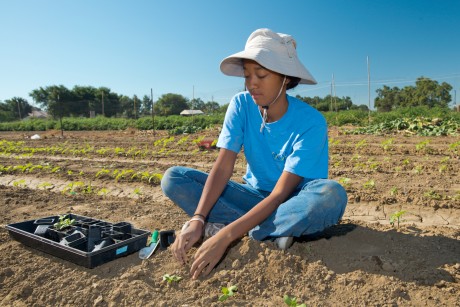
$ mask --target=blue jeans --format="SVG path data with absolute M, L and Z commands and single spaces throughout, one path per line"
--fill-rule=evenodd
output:
M 326 228 L 336 224 L 343 215 L 347 202 L 347 197 L 345 189 L 335 181 L 324 179 L 316 179 L 308 182 L 302 188 L 297 190 L 266 219 L 262 223 L 255 227 L 249 232 L 249 236 L 257 240 L 263 240 L 272 238 L 290 236 L 297 237 L 314 234 L 322 231 Z M 168 169 L 165 173 L 161 182 L 161 186 L 164 194 L 180 207 L 190 216 L 194 214 L 202 193 L 208 174 L 191 168 L 176 166 Z M 247 184 L 241 184 L 230 180 L 223 192 L 207 216 L 207 222 L 229 224 L 242 216 L 270 194 L 270 192 L 258 190 Z

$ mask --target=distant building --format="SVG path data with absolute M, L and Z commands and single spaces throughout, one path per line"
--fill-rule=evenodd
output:
M 48 113 L 44 111 L 38 110 L 34 110 L 30 113 L 28 113 L 28 116 L 23 119 L 31 119 L 35 118 L 40 119 L 48 118 Z
M 180 112 L 180 115 L 185 116 L 197 115 L 201 115 L 205 113 L 204 112 L 200 110 L 182 110 L 184 111 Z

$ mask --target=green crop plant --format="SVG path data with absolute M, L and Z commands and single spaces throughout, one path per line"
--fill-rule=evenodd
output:
M 125 153 L 125 149 L 124 148 L 116 147 L 114 150 L 115 154 L 118 155 L 123 155 Z
M 178 282 L 183 278 L 177 275 L 164 274 L 162 278 L 163 280 L 164 281 L 165 281 L 170 284 L 173 282 Z
M 400 222 L 406 221 L 401 217 L 408 212 L 404 210 L 402 210 L 394 212 L 390 217 L 390 219 L 389 221 L 392 226 L 394 226 L 396 222 L 397 226 L 397 227 L 399 230 Z
M 221 288 L 222 296 L 221 294 L 218 299 L 221 303 L 222 302 L 228 299 L 228 298 L 233 296 L 238 290 L 237 285 L 233 285 L 233 286 L 227 287 L 223 287 Z
M 71 226 L 74 224 L 75 224 L 75 219 L 71 219 L 66 215 L 60 215 L 59 217 L 59 221 L 53 225 L 56 230 L 62 230 Z
M 84 183 L 80 181 L 76 181 L 78 182 L 71 182 L 62 190 L 62 194 L 69 193 L 73 195 L 74 194 L 76 194 L 76 190 L 84 186 Z
M 328 143 L 330 144 L 328 145 L 332 147 L 338 145 L 340 142 L 340 140 L 336 139 L 330 138 Z
M 425 192 L 423 196 L 430 199 L 439 200 L 443 199 L 442 195 L 441 195 L 435 191 L 433 190 L 429 190 L 431 191 Z
M 54 186 L 54 185 L 48 182 L 44 182 L 40 184 L 36 187 L 41 188 L 49 190 L 53 188 Z
M 142 189 L 138 187 L 139 188 L 135 188 L 133 192 L 134 194 L 135 195 L 140 196 L 144 193 L 142 193 Z
M 417 174 L 421 174 L 423 170 L 423 166 L 419 165 L 416 165 L 414 168 L 414 172 Z
M 306 307 L 306 304 L 298 304 L 297 302 L 297 298 L 295 297 L 290 297 L 289 295 L 285 294 L 283 298 L 284 303 L 288 306 L 291 307 Z
M 107 154 L 107 151 L 110 149 L 105 148 L 101 148 L 97 150 L 96 149 L 96 153 L 103 156 Z
M 89 184 L 83 189 L 83 193 L 87 194 L 91 194 L 94 193 L 94 192 L 91 182 L 89 182 Z
M 130 169 L 126 170 L 115 170 L 113 174 L 115 177 L 115 181 L 120 181 L 118 180 L 122 179 L 126 178 L 126 176 L 134 172 L 134 170 Z
M 173 142 L 175 140 L 174 136 L 170 136 L 172 137 L 167 138 L 166 137 L 163 141 L 162 147 L 165 148 L 167 147 L 169 143 Z
M 177 145 L 179 145 L 183 144 L 187 142 L 189 138 L 189 135 L 183 137 L 177 141 Z
M 159 173 L 153 173 L 155 174 L 151 174 L 148 180 L 149 183 L 158 184 L 160 183 L 163 177 L 163 174 Z
M 343 177 L 339 179 L 338 182 L 344 186 L 346 186 L 350 183 L 351 179 L 349 178 Z
M 98 171 L 95 175 L 96 178 L 103 177 L 106 175 L 108 176 L 110 172 L 110 170 L 106 169 L 102 169 Z
M 392 187 L 390 190 L 390 195 L 394 196 L 398 194 L 399 192 L 397 187 Z
M 22 187 L 20 186 L 25 187 L 26 185 L 25 180 L 23 179 L 19 179 L 21 180 L 14 181 L 13 184 L 14 187 Z
M 97 195 L 102 196 L 104 196 L 108 194 L 109 192 L 107 188 L 101 188 L 97 193 Z
M 360 141 L 356 144 L 355 145 L 355 149 L 360 150 L 358 149 L 364 148 L 368 145 L 367 142 L 367 141 L 368 140 L 364 139 Z
M 39 170 L 43 170 L 45 168 L 41 165 L 34 165 L 30 167 L 29 172 L 30 173 L 37 169 Z
M 438 169 L 438 170 L 440 173 L 444 173 L 447 169 L 448 168 L 447 164 L 441 164 Z
M 426 141 L 422 141 L 416 144 L 416 151 L 420 151 L 424 150 L 426 151 L 428 150 L 428 146 L 430 142 L 430 140 L 424 140 Z
M 456 141 L 458 142 L 454 142 L 448 145 L 449 151 L 456 152 L 460 147 L 460 141 Z
M 363 184 L 363 187 L 367 189 L 371 189 L 375 188 L 375 181 L 372 179 L 369 180 Z
M 58 167 L 54 167 L 51 171 L 51 173 L 56 173 L 60 171 L 61 169 L 61 168 L 57 166 Z
M 367 162 L 369 169 L 373 170 L 374 171 L 378 170 L 380 165 L 380 163 L 376 161 L 373 161 L 373 159 L 369 159 Z
M 350 160 L 350 162 L 355 162 L 360 160 L 361 158 L 362 157 L 358 154 L 355 154 L 355 156 L 354 154 Z
M 393 142 L 393 138 L 390 138 L 381 142 L 381 147 L 382 147 L 384 151 L 388 151 L 392 149 Z

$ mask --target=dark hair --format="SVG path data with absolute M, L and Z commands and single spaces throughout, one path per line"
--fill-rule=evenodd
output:
M 289 79 L 289 82 L 287 83 L 286 90 L 289 90 L 295 88 L 299 83 L 301 79 L 297 77 L 286 76 L 287 79 Z

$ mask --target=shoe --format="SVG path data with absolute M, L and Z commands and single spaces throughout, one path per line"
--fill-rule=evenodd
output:
M 209 223 L 209 222 L 205 224 L 204 235 L 204 237 L 211 237 L 217 234 L 220 230 L 226 226 L 225 224 L 217 223 Z
M 290 247 L 292 246 L 294 239 L 293 237 L 279 237 L 277 238 L 276 238 L 274 242 L 275 242 L 278 248 L 282 250 L 286 250 Z

